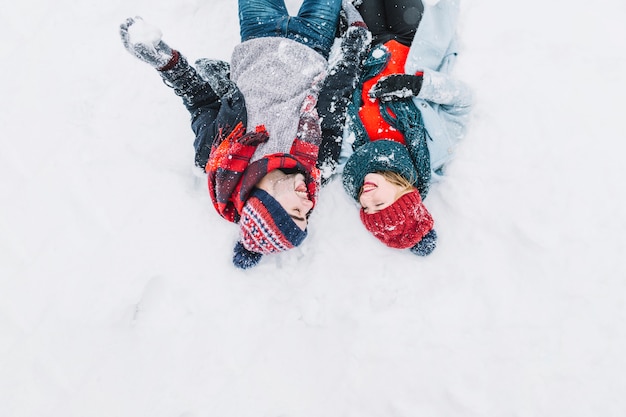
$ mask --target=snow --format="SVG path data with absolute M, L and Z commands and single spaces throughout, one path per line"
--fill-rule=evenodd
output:
M 142 19 L 136 19 L 135 23 L 130 26 L 128 30 L 130 42 L 133 44 L 151 44 L 156 47 L 162 38 L 162 31 L 157 27 L 153 25 L 148 24 Z
M 163 39 L 193 61 L 202 57 L 228 60 L 239 36 L 236 5 L 226 0 L 61 2 L 6 3 L 0 16 L 3 91 L 0 103 L 0 198 L 0 415 L 9 417 L 160 416 L 314 417 L 443 416 L 623 416 L 626 412 L 626 322 L 625 211 L 623 145 L 626 134 L 620 105 L 626 93 L 625 70 L 626 6 L 622 0 L 547 2 L 535 5 L 487 0 L 463 0 L 459 30 L 463 47 L 456 74 L 471 85 L 478 99 L 471 127 L 443 181 L 433 186 L 425 202 L 434 217 L 439 240 L 437 249 L 425 259 L 383 247 L 362 228 L 354 205 L 336 179 L 322 190 L 304 245 L 285 256 L 265 257 L 256 268 L 241 272 L 230 264 L 237 228 L 215 214 L 203 178 L 193 174 L 193 137 L 185 108 L 154 72 L 123 49 L 117 30 L 126 17 L 138 15 L 163 30 Z

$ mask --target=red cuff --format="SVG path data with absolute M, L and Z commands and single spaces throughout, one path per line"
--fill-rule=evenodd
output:
M 165 71 L 170 70 L 178 63 L 180 55 L 178 51 L 174 50 L 172 50 L 172 57 L 168 63 L 164 66 L 160 68 L 156 69 L 160 71 Z

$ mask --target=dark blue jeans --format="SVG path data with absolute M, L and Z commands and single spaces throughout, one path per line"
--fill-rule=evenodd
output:
M 341 0 L 305 0 L 301 6 L 297 16 L 290 16 L 283 0 L 239 0 L 239 16 L 241 41 L 263 37 L 282 37 L 294 40 L 315 50 L 327 59 L 333 44 L 341 6 Z

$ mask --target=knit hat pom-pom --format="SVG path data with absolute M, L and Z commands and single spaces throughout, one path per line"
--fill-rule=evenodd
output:
M 437 235 L 434 229 L 426 234 L 417 244 L 410 248 L 410 251 L 414 254 L 420 256 L 426 256 L 430 254 L 436 247 Z
M 244 247 L 241 242 L 237 242 L 234 249 L 233 264 L 237 267 L 241 269 L 248 269 L 253 267 L 257 265 L 260 261 L 262 257 L 262 254 L 255 252 L 250 251 Z

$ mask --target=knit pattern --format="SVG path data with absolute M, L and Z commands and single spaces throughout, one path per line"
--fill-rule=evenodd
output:
M 236 46 L 233 52 L 231 62 L 231 78 L 238 86 L 245 98 L 248 115 L 247 129 L 252 130 L 258 125 L 265 125 L 271 139 L 266 143 L 259 145 L 251 160 L 254 161 L 268 154 L 277 153 L 288 153 L 294 140 L 297 136 L 301 106 L 307 96 L 312 94 L 317 96 L 314 85 L 323 81 L 327 64 L 325 58 L 311 48 L 289 39 L 274 37 L 264 37 L 249 40 Z
M 434 221 L 431 215 L 423 203 L 418 192 L 414 191 L 400 197 L 396 202 L 382 210 L 373 214 L 366 214 L 362 209 L 360 213 L 361 219 L 367 230 L 388 247 L 400 249 L 412 248 L 419 242 L 433 229 Z
M 357 149 L 348 160 L 344 168 L 342 179 L 343 186 L 345 190 L 353 199 L 358 201 L 358 196 L 366 175 L 370 173 L 386 171 L 394 172 L 402 176 L 415 184 L 418 175 L 410 155 L 406 147 L 398 142 L 387 140 L 377 140 L 366 144 Z
M 278 253 L 292 248 L 299 245 L 306 238 L 307 232 L 300 229 L 276 200 L 263 190 L 255 189 L 244 206 L 239 224 L 241 232 L 241 242 L 248 251 L 264 254 Z
M 412 160 L 417 172 L 413 182 L 420 194 L 422 198 L 425 198 L 429 190 L 431 176 L 430 153 L 427 144 L 427 134 L 423 122 L 421 113 L 411 98 L 406 99 L 381 103 L 381 113 L 386 121 L 403 133 L 406 146 L 410 153 Z

